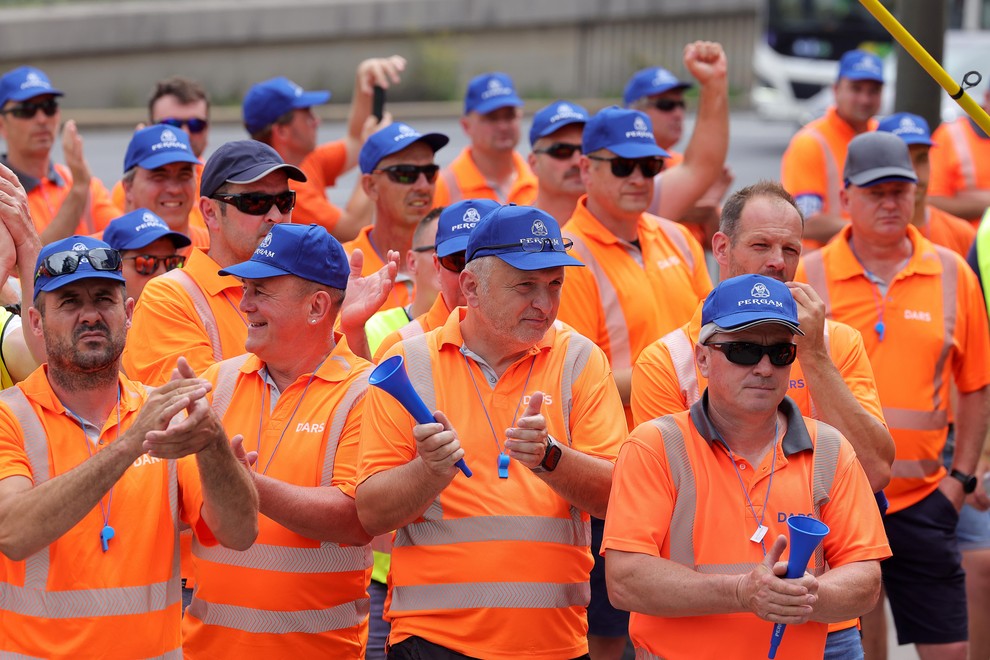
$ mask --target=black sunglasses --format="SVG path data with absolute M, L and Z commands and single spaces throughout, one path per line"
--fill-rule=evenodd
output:
M 421 165 L 399 164 L 384 168 L 373 170 L 376 172 L 384 172 L 389 178 L 393 182 L 405 185 L 413 185 L 418 179 L 420 174 L 424 175 L 428 183 L 434 183 L 440 168 L 437 164 Z
M 159 123 L 182 129 L 187 127 L 190 134 L 197 134 L 202 132 L 208 128 L 209 124 L 208 120 L 199 118 L 181 119 L 171 117 L 162 119 Z
M 237 194 L 217 193 L 213 194 L 210 198 L 226 203 L 234 205 L 238 210 L 246 214 L 258 216 L 267 214 L 274 204 L 282 214 L 288 213 L 293 209 L 295 202 L 295 191 L 288 190 L 277 194 L 262 193 L 258 192 Z
M 686 104 L 684 100 L 664 99 L 659 99 L 651 105 L 660 112 L 669 112 L 679 108 L 683 109 L 686 108 Z
M 42 277 L 53 277 L 65 275 L 76 272 L 81 261 L 86 260 L 95 271 L 121 271 L 122 260 L 118 251 L 111 248 L 91 248 L 83 251 L 68 250 L 54 253 L 43 259 L 35 275 L 35 282 Z
M 463 271 L 466 264 L 466 256 L 464 251 L 460 251 L 438 258 L 440 265 L 447 270 L 455 273 L 459 273 Z
M 767 346 L 748 342 L 715 342 L 705 344 L 723 353 L 728 361 L 736 365 L 752 366 L 758 364 L 764 355 L 768 356 L 772 365 L 780 367 L 790 365 L 795 361 L 797 354 L 797 346 L 792 343 L 780 343 Z
M 522 239 L 515 243 L 481 246 L 475 249 L 465 261 L 469 261 L 475 257 L 479 252 L 487 250 L 498 250 L 517 249 L 524 252 L 535 253 L 546 251 L 565 252 L 569 251 L 573 245 L 573 240 L 565 238 L 556 238 L 546 237 L 539 239 Z
M 571 158 L 575 152 L 581 153 L 582 148 L 580 144 L 558 142 L 550 145 L 544 149 L 533 149 L 534 153 L 545 154 L 557 160 L 566 160 Z
M 186 258 L 181 255 L 175 254 L 161 257 L 150 255 L 139 255 L 122 258 L 126 260 L 134 260 L 134 264 L 136 272 L 141 275 L 151 275 L 158 271 L 159 265 L 164 265 L 165 271 L 170 271 L 183 266 Z
M 23 102 L 1 111 L 4 115 L 8 114 L 20 119 L 32 119 L 40 109 L 48 118 L 54 116 L 58 110 L 58 103 L 53 97 L 44 101 L 36 102 Z
M 664 166 L 664 160 L 658 156 L 637 158 L 605 157 L 590 155 L 587 157 L 592 160 L 610 162 L 611 172 L 615 177 L 622 178 L 630 176 L 638 165 L 642 175 L 646 178 L 652 178 L 661 172 Z

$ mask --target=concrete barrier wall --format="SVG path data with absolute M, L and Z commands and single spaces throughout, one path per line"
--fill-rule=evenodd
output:
M 480 72 L 499 69 L 512 74 L 522 94 L 533 98 L 618 96 L 632 70 L 659 63 L 682 75 L 681 52 L 684 44 L 697 38 L 722 41 L 730 58 L 730 83 L 735 91 L 747 91 L 752 81 L 751 56 L 757 33 L 755 18 L 758 0 L 263 0 L 177 0 L 170 2 L 135 2 L 62 5 L 0 11 L 0 71 L 25 63 L 41 66 L 67 95 L 65 106 L 81 108 L 142 107 L 154 80 L 177 73 L 200 80 L 210 91 L 216 104 L 238 104 L 248 85 L 275 75 L 287 75 L 305 87 L 333 89 L 335 101 L 349 100 L 356 63 L 369 56 L 400 53 L 411 62 L 402 85 L 389 95 L 393 101 L 460 99 L 467 79 Z

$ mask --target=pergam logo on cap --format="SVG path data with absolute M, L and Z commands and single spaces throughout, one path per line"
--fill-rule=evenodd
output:
M 647 124 L 642 118 L 637 116 L 634 121 L 633 127 L 636 131 L 643 132 L 647 131 Z
M 295 96 L 298 97 L 302 95 L 304 91 L 302 87 L 295 83 L 290 81 L 289 84 L 290 88 L 292 89 Z
M 39 76 L 37 72 L 32 71 L 27 73 L 25 80 L 20 86 L 20 89 L 36 88 L 50 88 L 50 85 Z
M 149 212 L 142 213 L 142 223 L 135 227 L 135 231 L 139 232 L 142 230 L 150 228 L 157 228 L 168 229 L 164 222 Z
M 269 247 L 272 241 L 272 234 L 270 231 L 265 237 L 261 243 L 259 244 L 259 248 L 265 248 Z
M 910 117 L 902 117 L 897 128 L 893 132 L 898 135 L 905 134 L 920 134 L 924 133 L 923 129 L 915 123 L 915 121 Z
M 546 226 L 542 220 L 536 219 L 531 228 L 532 236 L 543 237 L 548 236 L 549 232 Z
M 406 124 L 400 124 L 398 128 L 397 135 L 392 139 L 396 142 L 421 137 L 420 133 L 410 126 Z
M 73 243 L 72 250 L 75 251 L 87 251 L 88 247 L 84 244 L 82 242 L 78 242 L 74 244 Z
M 751 296 L 755 298 L 770 298 L 771 294 L 765 284 L 761 283 L 757 283 L 751 290 Z
M 475 224 L 480 221 L 481 217 L 479 211 L 474 208 L 468 208 L 463 215 L 462 220 L 465 223 L 470 223 Z
M 512 89 L 503 85 L 501 81 L 496 78 L 491 78 L 487 84 L 487 89 L 482 94 L 482 99 L 488 99 L 497 96 L 511 95 L 513 93 Z
M 661 86 L 667 84 L 679 82 L 669 71 L 662 69 L 658 69 L 652 81 L 652 86 Z

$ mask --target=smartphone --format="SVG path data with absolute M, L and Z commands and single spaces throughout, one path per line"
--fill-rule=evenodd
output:
M 383 117 L 385 100 L 385 90 L 382 86 L 375 85 L 373 88 L 373 102 L 372 113 L 380 123 Z

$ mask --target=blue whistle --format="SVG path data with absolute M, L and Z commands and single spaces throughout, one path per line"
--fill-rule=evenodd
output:
M 500 453 L 498 457 L 498 475 L 500 479 L 508 479 L 509 475 L 509 470 L 510 456 L 504 453 Z
M 109 546 L 109 541 L 115 536 L 115 531 L 113 527 L 106 524 L 102 529 L 100 533 L 100 538 L 102 549 L 104 553 L 108 552 Z
M 882 342 L 884 340 L 885 328 L 885 324 L 881 321 L 879 321 L 874 328 L 878 335 L 878 339 Z

